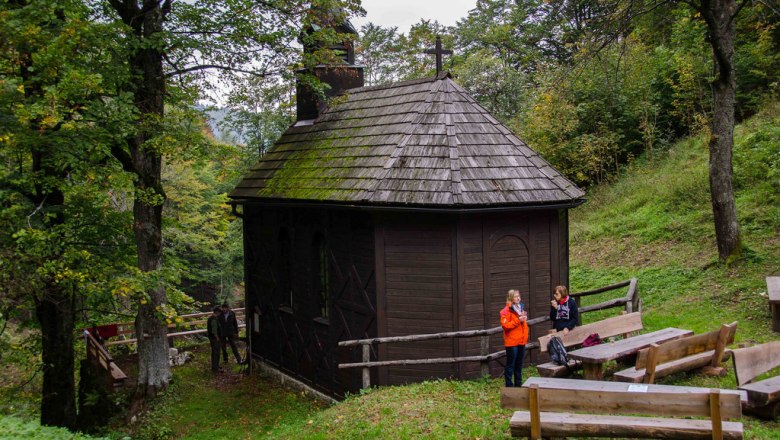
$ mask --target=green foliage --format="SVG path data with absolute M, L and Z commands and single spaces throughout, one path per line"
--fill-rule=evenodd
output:
M 78 433 L 74 433 L 63 428 L 49 427 L 45 427 L 34 421 L 25 421 L 21 419 L 13 417 L 0 415 L 0 437 L 4 438 L 15 439 L 57 440 L 108 440 L 104 437 L 95 437 Z
M 230 111 L 220 125 L 222 129 L 228 133 L 225 140 L 238 145 L 241 162 L 232 170 L 238 176 L 242 176 L 260 157 L 266 153 L 293 121 L 295 114 L 293 95 L 289 82 L 272 78 L 252 79 L 247 82 L 236 87 L 231 96 L 230 105 Z
M 586 187 L 613 177 L 643 153 L 662 153 L 673 141 L 692 133 L 706 132 L 709 125 L 711 109 L 712 52 L 706 40 L 707 29 L 701 18 L 684 3 L 666 3 L 653 6 L 628 24 L 615 19 L 615 14 L 640 5 L 608 4 L 593 2 L 538 1 L 481 0 L 454 28 L 444 29 L 423 20 L 404 35 L 372 25 L 366 26 L 358 48 L 377 75 L 376 82 L 430 76 L 432 58 L 422 53 L 433 44 L 434 33 L 442 33 L 445 46 L 455 45 L 455 53 L 447 64 L 458 80 L 480 103 L 511 128 L 569 178 Z M 780 68 L 776 13 L 770 12 L 765 4 L 748 4 L 738 17 L 738 37 L 736 58 L 738 85 L 738 115 L 753 115 L 766 95 L 777 92 Z
M 168 197 L 164 211 L 165 223 L 163 232 L 166 238 L 166 266 L 176 269 L 179 276 L 187 280 L 189 284 L 212 286 L 216 288 L 217 299 L 222 300 L 231 295 L 234 287 L 243 280 L 241 222 L 231 215 L 226 194 L 235 182 L 235 169 L 244 169 L 243 158 L 238 147 L 217 144 L 213 144 L 209 155 L 195 160 L 183 160 L 172 157 L 166 162 L 163 175 L 169 186 Z

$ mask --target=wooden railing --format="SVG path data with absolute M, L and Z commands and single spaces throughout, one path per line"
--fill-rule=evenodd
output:
M 362 361 L 354 363 L 344 363 L 339 365 L 339 369 L 352 368 L 362 368 L 362 388 L 370 388 L 370 368 L 374 367 L 408 365 L 433 364 L 444 364 L 466 362 L 480 362 L 480 371 L 483 376 L 489 374 L 489 362 L 505 355 L 505 350 L 489 353 L 490 336 L 501 332 L 503 328 L 499 326 L 489 329 L 461 331 L 375 338 L 367 339 L 342 341 L 338 343 L 338 347 L 362 347 Z M 370 356 L 372 344 L 378 344 L 400 342 L 413 342 L 449 338 L 465 338 L 467 337 L 480 337 L 480 355 L 442 358 L 371 361 Z M 623 307 L 626 313 L 641 311 L 641 302 L 639 298 L 636 277 L 622 282 L 601 288 L 570 294 L 580 305 L 580 298 L 622 288 L 628 286 L 628 291 L 625 296 L 588 306 L 579 309 L 581 315 L 585 313 L 617 307 Z M 550 320 L 548 315 L 527 320 L 529 327 Z M 538 348 L 538 342 L 531 342 L 526 345 L 526 350 L 532 350 Z
M 103 372 L 107 380 L 107 387 L 111 390 L 122 386 L 127 377 L 123 371 L 118 367 L 105 347 L 98 342 L 90 332 L 85 330 L 84 337 L 86 342 L 87 358 L 92 365 Z
M 169 329 L 176 329 L 189 328 L 189 330 L 185 330 L 174 332 L 169 332 L 167 336 L 170 338 L 206 333 L 205 325 L 208 317 L 213 312 L 203 312 L 199 313 L 187 314 L 178 316 L 183 322 L 168 324 Z M 117 323 L 119 327 L 117 335 L 127 338 L 104 342 L 106 346 L 130 344 L 138 342 L 135 335 L 135 328 L 133 322 Z M 239 321 L 238 328 L 244 328 L 246 325 L 244 321 L 244 317 L 245 309 L 243 308 L 231 309 L 236 315 L 237 321 Z M 193 328 L 202 326 L 202 328 Z

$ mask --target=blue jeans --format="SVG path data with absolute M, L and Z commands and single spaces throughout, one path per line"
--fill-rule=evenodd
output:
M 505 347 L 506 353 L 505 380 L 505 387 L 520 387 L 522 384 L 522 368 L 524 357 L 525 345 L 517 345 L 519 346 Z M 514 375 L 514 386 L 512 380 Z

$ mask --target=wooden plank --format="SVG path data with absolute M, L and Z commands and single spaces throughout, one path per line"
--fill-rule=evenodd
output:
M 751 406 L 763 406 L 774 402 L 780 399 L 780 376 L 776 376 L 764 380 L 739 386 L 739 389 L 747 392 L 748 397 L 748 401 Z
M 539 400 L 539 391 L 537 385 L 533 385 L 528 389 L 529 395 L 529 409 L 531 430 L 530 437 L 533 440 L 541 439 L 540 407 Z
M 767 287 L 767 291 L 770 303 L 780 303 L 780 276 L 772 276 L 766 278 Z
M 540 417 L 542 431 L 546 437 L 606 437 L 629 438 L 658 438 L 690 440 L 700 440 L 711 439 L 712 426 L 710 420 L 700 420 L 602 415 L 561 413 L 541 412 Z M 514 437 L 525 437 L 530 435 L 530 415 L 528 411 L 516 411 L 510 421 L 510 431 Z M 726 422 L 722 424 L 723 439 L 743 439 L 743 425 L 739 422 Z
M 718 341 L 723 337 L 723 342 L 724 346 L 733 343 L 736 329 L 736 322 L 728 325 L 723 326 L 723 335 L 721 330 L 712 331 L 702 334 L 685 337 L 660 344 L 656 349 L 656 363 L 661 364 L 706 351 L 714 351 L 718 346 Z M 647 365 L 648 356 L 650 349 L 644 349 L 639 352 L 636 363 L 636 369 L 644 369 Z
M 735 374 L 738 386 L 741 386 L 752 381 L 756 377 L 780 365 L 780 340 L 767 343 L 751 347 L 732 350 Z
M 675 387 L 671 390 L 656 390 L 654 385 L 635 385 L 625 384 L 625 390 L 609 389 L 595 390 L 585 384 L 568 389 L 539 387 L 538 394 L 540 411 L 563 412 L 586 412 L 592 414 L 620 414 L 624 415 L 641 414 L 651 416 L 696 416 L 705 417 L 710 415 L 710 388 Z M 501 391 L 501 408 L 530 409 L 530 388 L 524 387 L 514 388 L 503 387 Z M 724 393 L 721 398 L 720 408 L 724 418 L 733 419 L 741 417 L 741 402 L 740 395 L 736 393 Z M 628 387 L 646 387 L 647 391 L 631 391 Z M 531 382 L 529 386 L 539 386 L 539 382 Z
M 727 349 L 727 345 L 733 344 L 737 327 L 737 323 L 736 321 L 728 325 L 722 325 L 719 332 L 718 340 L 716 344 L 715 349 L 710 366 L 713 368 L 719 368 Z
M 709 365 L 715 351 L 711 350 L 706 352 L 700 353 L 658 365 L 655 370 L 655 379 L 663 377 L 680 372 L 694 370 L 692 369 L 702 368 Z M 624 382 L 641 383 L 645 377 L 646 373 L 646 369 L 639 369 L 632 367 L 618 372 L 613 375 L 614 380 Z
M 780 277 L 766 277 L 767 289 L 772 318 L 772 330 L 776 332 L 780 332 Z
M 620 391 L 577 389 L 558 389 L 538 388 L 539 407 L 544 411 L 555 411 L 585 412 L 595 414 L 642 414 L 650 416 L 690 416 L 705 417 L 710 415 L 710 389 L 701 387 L 695 392 L 681 390 L 675 393 L 653 391 L 653 385 L 628 385 L 636 387 L 648 387 L 646 392 Z M 501 401 L 502 408 L 530 409 L 530 388 L 502 388 Z M 731 393 L 722 395 L 722 409 L 724 416 L 730 419 L 739 418 L 742 414 L 740 395 Z
M 720 397 L 718 389 L 714 389 L 709 393 L 710 415 L 709 414 L 712 426 L 712 440 L 723 440 L 722 422 L 721 413 Z
M 568 375 L 570 370 L 577 370 L 582 368 L 582 364 L 577 362 L 573 360 L 570 360 L 568 370 L 566 366 L 560 365 L 550 362 L 536 365 L 537 370 L 539 374 L 543 377 L 562 377 Z
M 562 341 L 565 347 L 569 347 L 581 344 L 587 336 L 594 333 L 598 333 L 601 338 L 605 338 L 642 330 L 641 312 L 636 312 L 606 319 L 576 327 L 564 336 L 562 331 L 549 335 L 545 335 L 539 338 L 540 349 L 542 353 L 547 352 L 547 345 L 551 336 L 558 336 Z
M 642 349 L 654 344 L 658 344 L 690 335 L 694 332 L 688 330 L 673 328 L 668 328 L 609 343 L 602 344 L 594 346 L 581 348 L 567 353 L 573 359 L 589 363 L 601 363 L 627 356 L 635 353 Z
M 539 388 L 556 389 L 583 389 L 597 391 L 628 391 L 632 384 L 618 382 L 590 381 L 580 379 L 556 378 L 530 377 L 523 383 L 523 387 L 528 387 L 532 384 L 538 384 Z M 653 392 L 672 393 L 705 393 L 709 392 L 709 388 L 652 384 L 646 386 L 648 390 L 652 389 Z M 739 396 L 742 401 L 746 403 L 746 392 L 737 390 L 721 389 L 721 394 L 733 394 Z

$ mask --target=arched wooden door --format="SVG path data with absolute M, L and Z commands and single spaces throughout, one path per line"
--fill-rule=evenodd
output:
M 528 307 L 532 301 L 530 289 L 531 285 L 530 276 L 531 272 L 530 255 L 528 243 L 528 230 L 527 225 L 522 224 L 486 229 L 484 248 L 485 252 L 484 266 L 485 281 L 486 329 L 499 324 L 499 312 L 505 305 L 506 297 L 508 289 L 518 289 L 521 293 L 523 303 Z M 491 338 L 491 353 L 504 349 L 502 334 L 498 333 Z M 493 374 L 500 374 L 503 361 L 492 364 Z

